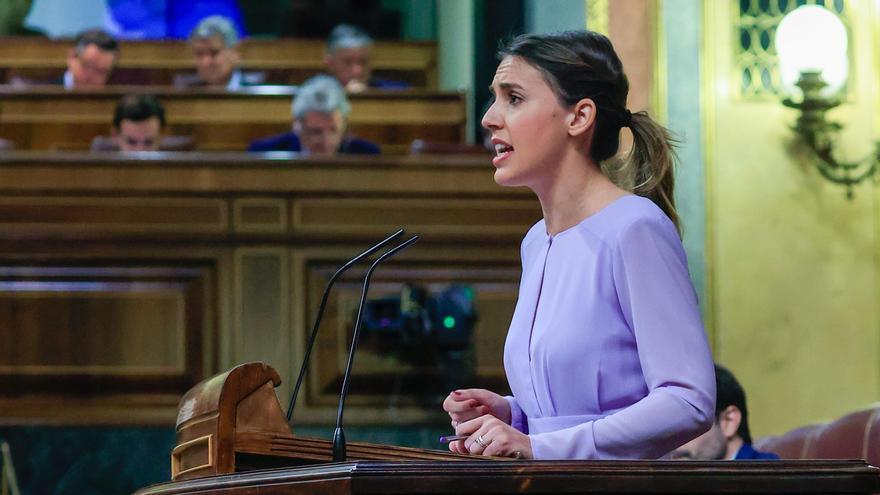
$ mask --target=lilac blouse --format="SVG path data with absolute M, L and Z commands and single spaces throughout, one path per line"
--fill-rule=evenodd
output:
M 578 224 L 551 237 L 547 234 L 543 219 L 532 227 L 521 244 L 522 271 L 519 296 L 505 344 L 504 365 L 513 396 L 507 398 L 511 406 L 513 427 L 529 434 L 535 459 L 634 459 L 659 457 L 706 431 L 713 422 L 715 395 L 714 368 L 680 238 L 672 222 L 650 199 L 625 195 Z

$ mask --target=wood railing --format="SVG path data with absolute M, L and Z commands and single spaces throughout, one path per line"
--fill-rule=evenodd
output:
M 253 139 L 288 131 L 292 128 L 291 106 L 295 88 L 277 86 L 247 88 L 234 92 L 204 89 L 192 90 L 163 87 L 117 87 L 91 91 L 66 91 L 60 87 L 33 87 L 27 88 L 0 86 L 0 136 L 14 142 L 17 149 L 30 150 L 87 150 L 93 136 L 109 134 L 116 104 L 123 94 L 141 92 L 156 94 L 165 108 L 169 134 L 193 136 L 198 150 L 231 150 L 244 151 Z M 464 141 L 467 118 L 465 94 L 409 90 L 401 92 L 372 91 L 351 95 L 350 133 L 377 142 L 385 153 L 396 154 L 405 153 L 414 139 L 456 143 Z
M 325 46 L 324 40 L 301 39 L 251 40 L 247 39 L 240 44 L 242 70 L 265 71 L 267 84 L 299 84 L 307 78 L 322 71 Z M 175 74 L 194 70 L 194 60 L 186 41 L 121 41 L 120 57 L 116 69 L 111 77 L 110 84 L 170 85 Z M 0 38 L 0 80 L 8 82 L 11 76 L 35 80 L 46 80 L 59 78 L 66 68 L 66 56 L 72 44 L 72 40 L 52 40 L 34 37 Z M 406 82 L 417 88 L 437 89 L 437 48 L 434 42 L 391 42 L 377 41 L 373 47 L 371 59 L 375 76 Z

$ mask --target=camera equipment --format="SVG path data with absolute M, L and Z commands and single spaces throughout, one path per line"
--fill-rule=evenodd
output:
M 452 284 L 438 293 L 429 295 L 424 288 L 412 285 L 404 285 L 399 295 L 370 300 L 365 310 L 363 331 L 371 333 L 397 337 L 402 347 L 432 347 L 442 351 L 461 351 L 469 347 L 473 328 L 476 318 L 474 307 L 474 290 L 468 285 Z

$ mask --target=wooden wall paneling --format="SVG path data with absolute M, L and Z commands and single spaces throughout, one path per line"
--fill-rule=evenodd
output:
M 442 419 L 439 403 L 451 387 L 469 385 L 503 390 L 506 386 L 501 359 L 501 348 L 515 303 L 520 273 L 517 246 L 440 246 L 417 243 L 393 261 L 378 268 L 374 274 L 370 292 L 370 301 L 399 296 L 404 283 L 417 285 L 435 296 L 453 283 L 466 284 L 474 290 L 477 319 L 468 349 L 460 352 L 437 352 L 436 345 L 417 345 L 407 348 L 400 335 L 363 331 L 358 348 L 349 400 L 347 422 L 384 424 L 432 421 Z M 361 290 L 366 266 L 353 269 L 337 283 L 331 295 L 311 360 L 306 388 L 300 396 L 296 417 L 299 423 L 332 423 Z M 296 361 L 301 361 L 305 343 L 314 321 L 319 301 L 327 280 L 339 265 L 362 249 L 354 246 L 350 248 L 319 249 L 313 248 L 298 249 L 293 256 L 293 274 L 298 293 L 294 298 L 294 311 L 301 311 L 291 319 L 296 323 L 292 330 Z M 454 367 L 457 358 L 473 365 L 472 373 Z M 279 389 L 287 401 L 292 383 Z M 295 370 L 281 375 L 293 377 Z M 463 383 L 453 384 L 462 375 Z
M 151 236 L 157 233 L 219 233 L 228 231 L 229 225 L 227 206 L 224 201 L 216 199 L 181 198 L 107 197 L 81 197 L 9 196 L 0 198 L 0 228 L 19 233 L 55 231 L 78 232 L 84 230 L 109 233 L 125 233 Z
M 232 201 L 233 215 L 233 231 L 240 233 L 285 233 L 289 228 L 289 208 L 286 199 L 268 198 L 240 198 Z
M 236 343 L 235 341 L 237 324 L 235 318 L 236 313 L 235 278 L 236 257 L 231 249 L 218 249 L 215 259 L 217 269 L 216 276 L 218 289 L 215 294 L 214 300 L 216 305 L 216 310 L 214 314 L 217 320 L 215 325 L 216 331 L 215 335 L 217 358 L 213 368 L 208 372 L 207 376 L 220 370 L 230 369 L 238 363 L 235 358 Z
M 185 372 L 187 315 L 186 298 L 195 296 L 184 281 L 172 280 L 161 281 L 139 280 L 130 281 L 102 280 L 101 272 L 106 272 L 107 268 L 73 270 L 68 267 L 17 267 L 9 269 L 0 294 L 0 320 L 4 329 L 0 351 L 0 372 L 10 374 L 67 376 L 76 374 L 101 376 L 150 375 L 174 376 Z M 21 273 L 30 274 L 31 279 L 17 280 L 12 278 Z M 121 270 L 121 276 L 137 277 L 141 275 Z
M 71 258 L 59 250 L 54 253 L 19 254 L 15 259 L 0 254 L 0 362 L 0 410 L 6 410 L 0 421 L 55 418 L 70 421 L 71 415 L 85 422 L 171 422 L 178 395 L 206 376 L 206 365 L 217 366 L 211 348 L 214 303 L 210 300 L 215 290 L 212 274 L 213 268 L 201 261 L 182 263 L 140 257 L 123 260 L 105 256 Z
M 327 272 L 401 225 L 425 238 L 378 272 L 373 296 L 398 294 L 403 281 L 418 282 L 435 293 L 455 281 L 472 285 L 476 290 L 479 319 L 473 336 L 475 367 L 488 387 L 503 386 L 500 347 L 514 303 L 519 274 L 519 241 L 540 213 L 537 203 L 526 190 L 497 187 L 485 160 L 459 157 L 269 159 L 237 154 L 160 154 L 138 157 L 115 155 L 11 153 L 0 156 L 0 329 L 15 328 L 13 333 L 0 332 L 0 365 L 13 366 L 0 383 L 0 423 L 168 424 L 173 420 L 180 392 L 198 380 L 249 359 L 270 362 L 284 378 L 279 399 L 285 404 Z M 358 377 L 352 388 L 355 423 L 418 422 L 440 418 L 432 397 L 412 395 L 412 375 L 439 389 L 445 376 L 430 367 L 395 361 L 372 337 L 365 340 L 365 358 L 356 360 Z M 336 288 L 298 419 L 311 424 L 331 422 L 339 370 L 360 285 L 355 273 Z M 59 386 L 59 366 L 76 366 L 71 387 Z M 374 391 L 388 385 L 396 402 L 387 401 Z M 179 351 L 180 327 L 185 329 L 183 357 Z M 76 290 L 45 291 L 71 284 Z M 22 347 L 34 352 L 17 354 L 9 349 Z M 156 297 L 142 287 L 159 287 Z M 80 334 L 92 335 L 91 340 L 76 340 Z M 36 282 L 30 292 L 21 289 Z
M 403 199 L 362 198 L 304 198 L 293 201 L 292 219 L 294 232 L 329 234 L 356 233 L 362 234 L 369 233 L 377 235 L 404 226 L 435 241 L 458 237 L 488 237 L 524 235 L 521 223 L 523 218 L 541 219 L 534 200 L 494 200 L 474 198 L 459 198 L 454 201 L 448 199 L 419 197 Z
M 284 369 L 289 368 L 290 354 L 290 345 L 288 331 L 288 318 L 290 301 L 289 266 L 287 250 L 282 247 L 270 247 L 244 247 L 235 249 L 234 296 L 235 315 L 233 358 L 235 362 L 263 361 L 275 363 Z

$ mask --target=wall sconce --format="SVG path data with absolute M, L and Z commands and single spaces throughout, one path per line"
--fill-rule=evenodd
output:
M 811 151 L 812 158 L 821 175 L 832 182 L 846 186 L 848 199 L 852 199 L 854 186 L 875 174 L 880 151 L 880 145 L 874 155 L 859 162 L 843 162 L 834 157 L 835 140 L 843 125 L 826 119 L 826 112 L 843 102 L 840 93 L 846 81 L 848 66 L 846 29 L 838 17 L 830 11 L 818 5 L 809 5 L 797 8 L 783 18 L 776 31 L 775 42 L 779 58 L 779 65 L 783 86 L 792 95 L 798 87 L 803 97 L 798 103 L 788 97 L 782 102 L 785 106 L 799 110 L 800 114 L 794 129 Z

